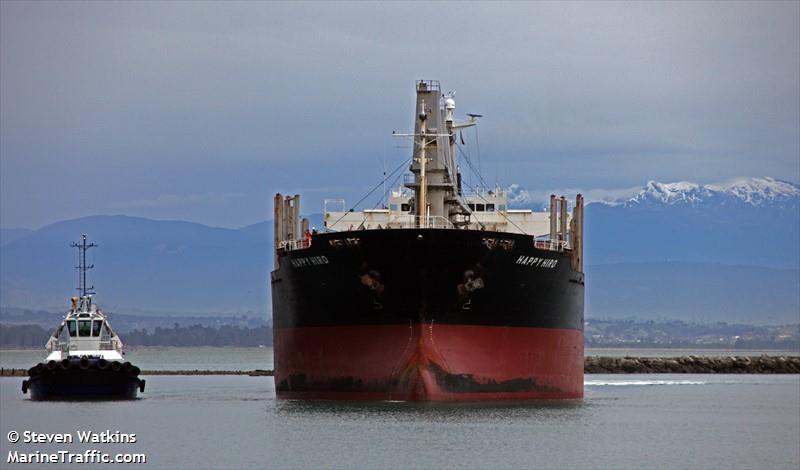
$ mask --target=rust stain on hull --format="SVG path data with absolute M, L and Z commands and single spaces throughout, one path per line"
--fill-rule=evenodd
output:
M 313 379 L 304 374 L 293 374 L 276 385 L 276 389 L 281 392 L 328 392 L 383 393 L 406 396 L 416 400 L 425 400 L 431 391 L 435 394 L 448 393 L 456 394 L 475 393 L 509 393 L 526 392 L 555 393 L 561 390 L 550 386 L 537 383 L 536 379 L 531 377 L 510 379 L 502 381 L 488 379 L 484 381 L 477 379 L 471 374 L 451 374 L 436 363 L 428 363 L 425 367 L 435 378 L 435 384 L 429 384 L 422 376 L 422 369 L 418 368 L 411 373 L 406 369 L 403 380 L 398 377 L 380 381 L 365 381 L 356 377 L 330 377 L 323 379 Z M 412 375 L 411 380 L 407 375 Z
M 535 378 L 530 377 L 524 378 L 515 378 L 502 381 L 497 381 L 493 379 L 489 379 L 485 381 L 480 381 L 471 374 L 457 374 L 449 373 L 437 364 L 433 363 L 428 366 L 434 372 L 437 383 L 444 391 L 451 393 L 496 393 L 507 392 L 511 393 L 516 392 L 556 392 L 560 390 L 546 385 L 538 384 Z

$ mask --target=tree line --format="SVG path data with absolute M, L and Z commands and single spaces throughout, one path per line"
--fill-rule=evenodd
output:
M 152 331 L 136 329 L 120 335 L 125 345 L 136 346 L 230 346 L 253 347 L 263 345 L 272 345 L 272 330 L 269 326 L 248 327 L 225 325 L 217 327 L 197 325 L 183 326 L 176 323 L 170 328 L 157 327 Z M 0 324 L 0 348 L 38 348 L 43 347 L 52 332 L 37 325 L 6 325 Z

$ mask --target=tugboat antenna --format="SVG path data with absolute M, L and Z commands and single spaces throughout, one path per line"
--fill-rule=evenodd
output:
M 95 243 L 87 244 L 86 239 L 87 238 L 84 233 L 80 244 L 74 242 L 69 246 L 79 249 L 79 265 L 75 268 L 79 270 L 79 286 L 77 289 L 82 297 L 95 294 L 92 290 L 94 289 L 94 286 L 88 287 L 86 283 L 86 273 L 88 269 L 94 268 L 94 265 L 86 265 L 86 254 L 89 249 L 97 246 Z

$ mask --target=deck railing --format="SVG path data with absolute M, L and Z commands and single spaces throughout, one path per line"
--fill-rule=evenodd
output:
M 356 227 L 356 222 L 347 225 L 341 230 L 333 230 L 329 229 L 328 232 L 345 232 L 361 230 L 394 229 L 413 229 L 420 228 L 420 217 L 412 214 L 389 215 L 388 221 L 384 221 L 377 223 L 374 220 L 369 222 L 363 221 Z M 538 249 L 560 252 L 572 248 L 571 243 L 567 240 L 553 240 L 544 238 L 533 240 L 533 246 Z M 298 240 L 281 241 L 279 248 L 287 251 L 291 251 L 310 248 L 312 241 L 309 237 Z M 429 216 L 427 219 L 427 228 L 432 229 L 455 229 L 454 224 L 444 217 L 440 216 Z
M 301 239 L 299 240 L 293 240 L 285 241 L 281 242 L 281 248 L 291 251 L 300 249 L 304 249 L 310 247 L 311 243 L 310 239 Z
M 566 240 L 558 240 L 542 239 L 534 241 L 534 246 L 539 249 L 554 251 L 562 251 L 570 246 Z
M 411 214 L 391 215 L 387 224 L 387 228 L 398 228 L 402 229 L 419 228 L 423 225 L 422 222 L 425 218 Z M 454 225 L 446 218 L 441 216 L 428 216 L 427 221 L 426 228 L 445 229 L 453 229 Z

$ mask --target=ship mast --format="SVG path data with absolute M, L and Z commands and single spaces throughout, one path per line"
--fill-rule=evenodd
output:
M 420 175 L 419 200 L 418 206 L 419 228 L 427 228 L 428 224 L 427 201 L 427 184 L 426 173 L 427 159 L 426 155 L 427 137 L 427 124 L 426 126 L 427 115 L 425 109 L 425 100 L 421 101 L 419 117 L 420 125 L 420 151 L 419 155 Z
M 96 293 L 92 291 L 95 286 L 87 287 L 86 280 L 86 274 L 87 270 L 94 268 L 94 265 L 86 265 L 86 254 L 89 249 L 97 246 L 95 243 L 87 244 L 87 237 L 83 233 L 81 243 L 72 243 L 70 246 L 79 250 L 79 265 L 75 268 L 79 270 L 79 286 L 77 289 L 79 292 L 81 297 L 87 297 Z
M 478 115 L 470 115 L 470 121 L 454 123 L 453 114 L 455 107 L 454 92 L 447 95 L 441 95 L 439 82 L 431 80 L 419 80 L 416 85 L 417 99 L 417 113 L 415 117 L 415 132 L 409 134 L 391 133 L 395 136 L 413 138 L 413 156 L 410 170 L 414 175 L 414 180 L 405 182 L 405 186 L 415 191 L 414 210 L 417 219 L 416 226 L 420 228 L 429 228 L 433 219 L 437 221 L 432 225 L 439 227 L 443 222 L 458 226 L 463 226 L 469 223 L 464 219 L 471 213 L 462 197 L 460 187 L 460 176 L 456 159 L 455 133 L 464 128 L 475 126 Z

